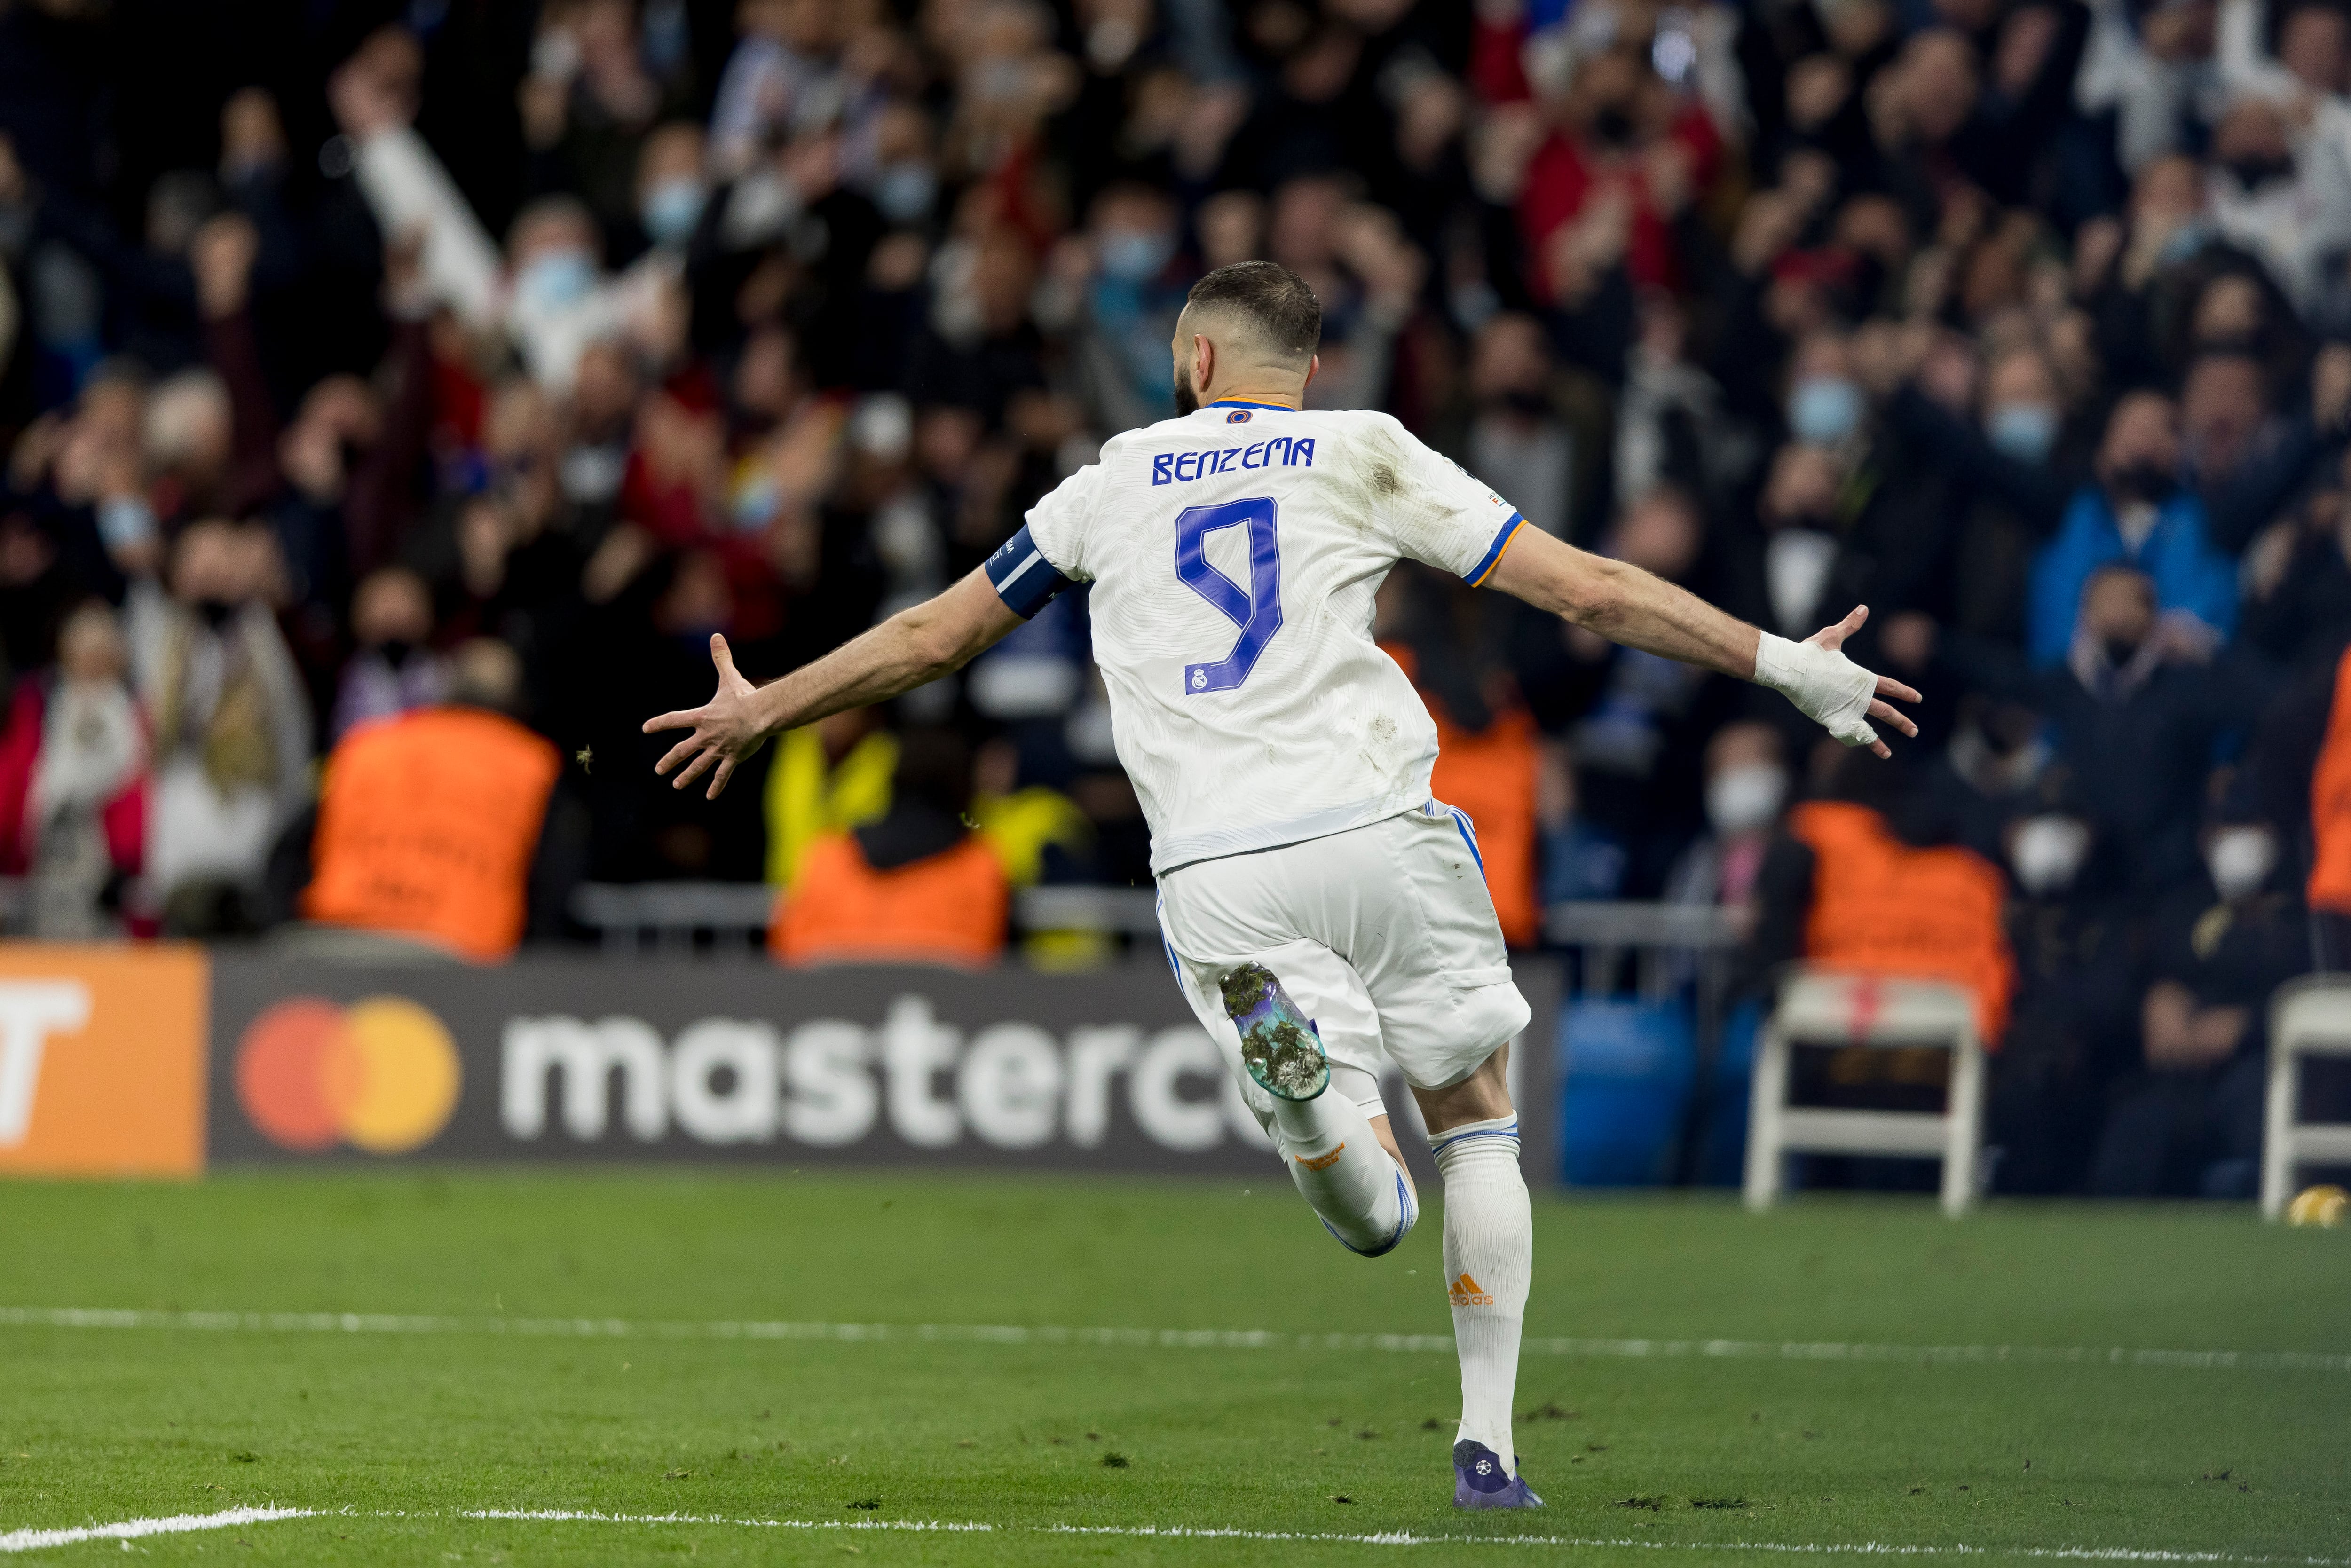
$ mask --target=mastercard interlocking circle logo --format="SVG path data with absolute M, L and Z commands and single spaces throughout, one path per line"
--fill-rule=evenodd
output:
M 235 1092 L 249 1122 L 271 1141 L 287 1149 L 316 1153 L 342 1142 L 370 1153 L 391 1155 L 412 1151 L 438 1134 L 455 1110 L 462 1082 L 458 1052 L 447 1030 L 431 1011 L 402 997 L 374 997 L 344 1007 L 319 998 L 296 998 L 278 1003 L 258 1016 L 241 1037 L 235 1068 Z

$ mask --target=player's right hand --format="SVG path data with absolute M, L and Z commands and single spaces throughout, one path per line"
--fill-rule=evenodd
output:
M 757 715 L 756 689 L 737 669 L 724 636 L 713 633 L 710 651 L 719 681 L 714 697 L 701 707 L 662 714 L 644 722 L 641 732 L 648 734 L 687 728 L 693 732 L 671 748 L 655 765 L 656 775 L 665 776 L 677 769 L 672 788 L 681 789 L 714 768 L 705 798 L 715 800 L 722 792 L 737 764 L 755 755 L 768 736 Z

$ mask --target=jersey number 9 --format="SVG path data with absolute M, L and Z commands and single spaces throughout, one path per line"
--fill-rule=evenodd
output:
M 1217 662 L 1188 664 L 1185 667 L 1185 690 L 1190 695 L 1240 687 L 1282 622 L 1280 597 L 1280 572 L 1276 502 L 1265 497 L 1186 508 L 1176 517 L 1176 570 L 1184 583 L 1235 623 L 1239 632 L 1228 654 Z M 1207 536 L 1221 529 L 1246 524 L 1249 585 L 1245 589 L 1207 560 L 1204 549 Z

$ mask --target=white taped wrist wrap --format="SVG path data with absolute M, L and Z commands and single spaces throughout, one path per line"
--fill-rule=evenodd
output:
M 1805 715 L 1826 728 L 1833 737 L 1848 747 L 1872 745 L 1878 737 L 1865 717 L 1876 691 L 1876 675 L 1850 661 L 1843 653 L 1761 632 L 1756 659 L 1755 682 L 1782 694 Z

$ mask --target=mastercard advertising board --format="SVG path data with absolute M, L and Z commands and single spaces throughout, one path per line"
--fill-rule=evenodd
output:
M 415 1160 L 937 1165 L 1214 1172 L 1262 1170 L 1270 1145 L 1218 1052 L 1158 963 L 1073 975 L 883 967 L 785 971 L 757 958 L 621 960 L 532 955 L 501 966 L 298 963 L 223 954 L 213 960 L 209 1146 L 213 1162 L 375 1165 Z M 1538 962 L 1518 975 L 1541 1020 L 1557 1016 L 1557 975 Z M 1546 1119 L 1531 1112 L 1520 1123 L 1530 1170 L 1547 1170 Z M 1549 1041 L 1528 1040 L 1514 1055 L 1514 1073 L 1542 1074 Z M 1388 1103 L 1410 1124 L 1411 1098 L 1391 1082 Z M 1545 1085 L 1521 1081 L 1520 1105 L 1544 1104 Z
M 624 961 L 536 956 L 502 966 L 346 964 L 162 946 L 79 946 L 0 943 L 0 1176 L 190 1176 L 216 1163 L 383 1165 L 410 1161 L 841 1163 L 1215 1172 L 1260 1170 L 1270 1145 L 1219 1052 L 1156 964 L 1075 975 L 880 967 L 788 973 L 757 959 Z M 1513 1056 L 1529 1169 L 1548 1169 L 1548 1039 L 1528 1038 Z M 1518 974 L 1541 1021 L 1557 1016 L 1557 973 L 1535 964 Z M 1412 1100 L 1391 1082 L 1388 1102 L 1410 1129 Z
M 204 1165 L 206 1106 L 207 963 L 201 948 L 178 946 L 85 946 L 0 943 L 0 1174 L 110 1176 L 188 1176 Z

